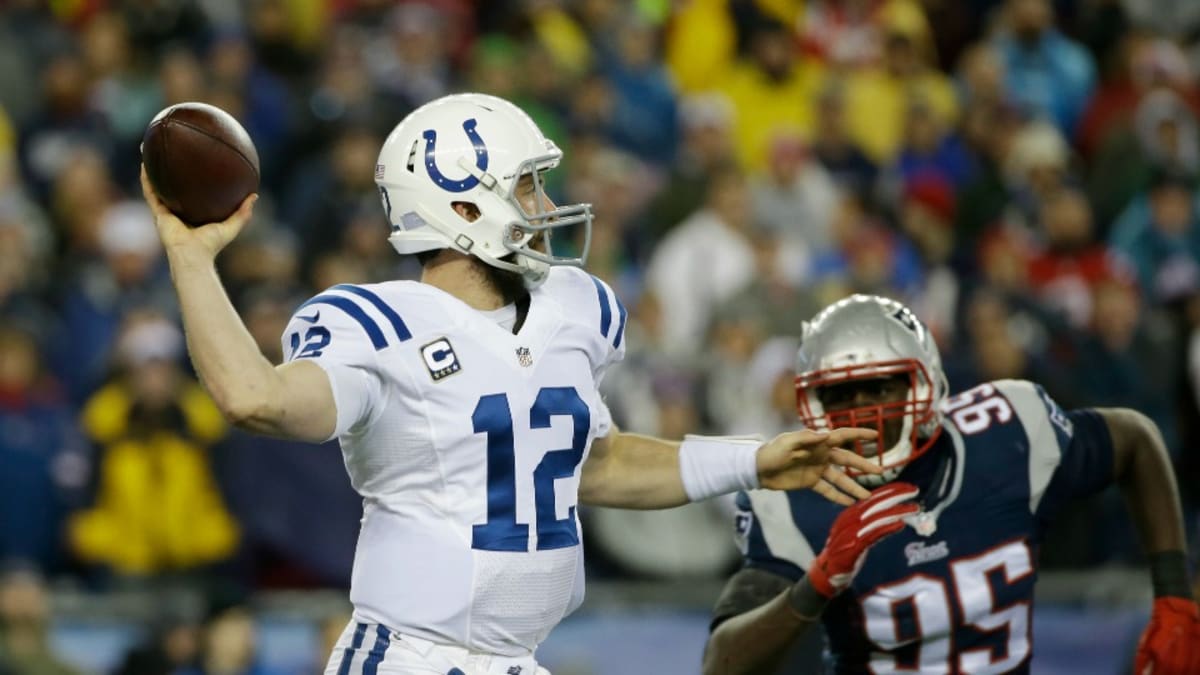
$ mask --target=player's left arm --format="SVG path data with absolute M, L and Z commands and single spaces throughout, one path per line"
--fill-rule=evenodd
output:
M 595 440 L 582 469 L 579 496 L 581 503 L 619 508 L 642 509 L 668 508 L 743 489 L 812 489 L 834 502 L 848 505 L 871 494 L 843 472 L 842 466 L 870 473 L 879 473 L 878 466 L 845 447 L 858 440 L 872 440 L 877 433 L 872 430 L 847 428 L 828 432 L 800 431 L 783 433 L 767 443 L 725 438 L 693 436 L 679 442 L 619 431 L 613 426 L 607 435 Z
M 1113 478 L 1123 493 L 1149 561 L 1155 600 L 1151 621 L 1140 640 L 1134 672 L 1167 675 L 1200 672 L 1200 611 L 1192 595 L 1186 561 L 1186 541 L 1178 490 L 1167 450 L 1157 426 L 1143 414 L 1129 409 L 1103 409 L 1097 411 L 1104 419 L 1111 437 L 1113 453 Z

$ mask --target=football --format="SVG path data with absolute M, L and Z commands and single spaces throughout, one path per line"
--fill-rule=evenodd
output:
M 245 197 L 257 191 L 260 179 L 259 158 L 248 133 L 230 114 L 214 106 L 195 101 L 169 106 L 154 117 L 144 135 L 141 148 L 143 162 L 153 189 L 163 203 L 186 224 L 193 227 L 224 220 L 234 213 Z

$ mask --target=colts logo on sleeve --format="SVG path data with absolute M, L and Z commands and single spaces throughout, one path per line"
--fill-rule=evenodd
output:
M 438 381 L 461 370 L 461 366 L 452 347 L 446 338 L 441 338 L 421 347 L 421 353 L 425 364 L 433 380 Z

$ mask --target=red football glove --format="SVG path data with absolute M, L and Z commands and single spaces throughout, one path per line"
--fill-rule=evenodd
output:
M 1193 600 L 1177 597 L 1160 597 L 1155 600 L 1149 624 L 1141 637 L 1136 655 L 1134 675 L 1200 675 L 1200 608 Z
M 911 501 L 920 492 L 915 485 L 897 482 L 889 484 L 874 491 L 870 497 L 847 508 L 836 519 L 823 549 L 807 572 L 808 581 L 816 591 L 826 598 L 831 598 L 848 587 L 859 570 L 870 547 L 883 538 L 904 528 L 903 518 L 918 512 L 921 507 Z

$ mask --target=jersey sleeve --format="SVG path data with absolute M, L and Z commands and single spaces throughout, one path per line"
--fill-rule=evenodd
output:
M 997 387 L 1009 401 L 1020 420 L 1029 439 L 1028 470 L 1031 512 L 1043 520 L 1053 517 L 1069 500 L 1094 494 L 1111 483 L 1113 475 L 1113 447 L 1107 424 L 1099 413 L 1091 409 L 1063 410 L 1039 385 L 1024 381 L 997 382 Z
M 735 502 L 735 540 L 743 556 L 743 567 L 769 572 L 792 581 L 797 581 L 802 577 L 815 558 L 815 553 L 824 544 L 823 540 L 813 545 L 793 520 L 788 493 L 780 491 L 756 490 L 738 493 Z
M 624 358 L 626 348 L 625 331 L 628 315 L 627 310 L 608 283 L 577 268 L 563 267 L 557 269 L 562 276 L 564 293 L 562 301 L 568 311 L 575 314 L 574 320 L 582 325 L 588 337 L 589 353 L 593 375 L 598 390 L 607 371 Z M 597 412 L 596 437 L 607 437 L 612 427 L 612 417 L 607 405 L 600 397 L 594 403 Z
M 383 379 L 378 360 L 377 353 L 401 337 L 387 319 L 375 305 L 378 296 L 360 287 L 343 285 L 327 290 L 304 303 L 293 315 L 282 336 L 284 363 L 305 359 L 311 360 L 322 368 L 329 378 L 337 413 L 337 423 L 332 438 L 354 433 L 381 410 L 384 396 Z
M 598 381 L 603 377 L 603 373 L 610 367 L 624 358 L 626 348 L 625 339 L 625 330 L 628 316 L 626 308 L 609 285 L 597 277 L 588 275 L 595 289 L 595 298 L 591 305 L 592 318 L 600 340 L 594 371 Z

